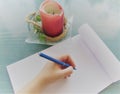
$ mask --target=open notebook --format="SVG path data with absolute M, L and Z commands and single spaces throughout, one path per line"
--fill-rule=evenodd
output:
M 62 79 L 59 81 L 50 85 L 45 89 L 43 94 L 96 94 L 98 93 L 109 85 L 116 81 L 120 80 L 120 63 L 112 53 L 98 36 L 89 25 L 85 24 L 79 28 L 79 34 L 72 38 L 58 44 L 47 49 L 42 51 L 43 52 L 53 57 L 55 57 L 59 56 L 63 54 L 70 54 L 74 61 L 75 61 L 77 70 L 74 71 L 72 75 L 69 79 Z M 20 89 L 26 84 L 34 78 L 40 71 L 44 65 L 46 61 L 46 60 L 38 56 L 39 51 L 38 53 L 37 53 L 26 58 L 17 62 L 7 66 L 8 73 L 13 87 L 14 91 L 15 92 Z

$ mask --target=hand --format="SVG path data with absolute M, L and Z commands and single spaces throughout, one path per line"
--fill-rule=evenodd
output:
M 62 56 L 58 58 L 59 60 L 69 64 L 72 66 L 66 68 L 62 66 L 52 62 L 48 62 L 44 67 L 40 73 L 39 75 L 41 79 L 42 77 L 43 81 L 44 82 L 46 82 L 43 84 L 48 85 L 50 83 L 54 82 L 59 79 L 64 78 L 66 78 L 70 76 L 73 71 L 73 67 L 75 67 L 75 65 L 73 61 L 69 55 L 66 55 Z
M 73 61 L 69 55 L 66 55 L 62 56 L 58 58 L 59 60 L 69 64 L 72 65 L 66 68 L 62 66 L 52 62 L 48 62 L 43 68 L 41 72 L 29 83 L 22 89 L 15 94 L 40 94 L 43 89 L 51 83 L 55 82 L 56 80 L 69 77 L 72 73 L 73 71 L 73 67 L 75 67 L 75 65 Z

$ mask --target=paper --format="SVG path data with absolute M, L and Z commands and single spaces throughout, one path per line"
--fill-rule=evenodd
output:
M 120 80 L 120 63 L 113 54 L 104 43 L 96 34 L 97 33 L 93 32 L 92 28 L 91 28 L 87 25 L 85 25 L 79 29 L 79 32 L 84 42 L 89 48 L 93 54 L 97 59 L 100 63 L 101 65 L 106 71 L 111 78 L 113 82 L 114 81 Z
M 68 79 L 63 79 L 49 86 L 45 89 L 43 94 L 96 94 L 98 93 L 109 85 L 115 81 L 120 80 L 120 66 L 119 62 L 112 53 L 101 40 L 97 35 L 91 28 L 91 27 L 86 24 L 82 26 L 81 26 L 79 30 L 80 35 L 77 35 L 71 39 L 69 39 L 56 45 L 49 48 L 41 52 L 43 52 L 54 57 L 59 56 L 63 54 L 70 54 L 74 61 L 75 61 L 77 70 L 75 70 L 71 77 Z M 46 61 L 46 60 L 40 57 L 39 57 L 38 53 L 35 54 L 26 58 L 22 60 L 7 66 L 8 73 L 14 90 L 14 92 L 16 92 L 20 89 L 26 84 L 34 78 L 40 71 L 44 65 Z

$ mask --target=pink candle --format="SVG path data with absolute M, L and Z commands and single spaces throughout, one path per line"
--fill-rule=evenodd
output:
M 40 12 L 42 23 L 42 27 L 45 34 L 49 36 L 54 37 L 59 35 L 63 32 L 64 20 L 64 12 L 61 6 L 60 7 L 60 3 L 59 5 L 56 1 L 50 0 L 46 0 L 41 4 L 40 8 Z

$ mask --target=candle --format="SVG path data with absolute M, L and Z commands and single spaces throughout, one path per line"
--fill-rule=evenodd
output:
M 47 35 L 51 37 L 54 37 L 59 35 L 63 32 L 64 22 L 64 12 L 60 4 L 53 0 L 45 0 L 41 5 L 39 11 L 40 11 L 41 21 L 42 19 L 42 24 L 43 32 Z

